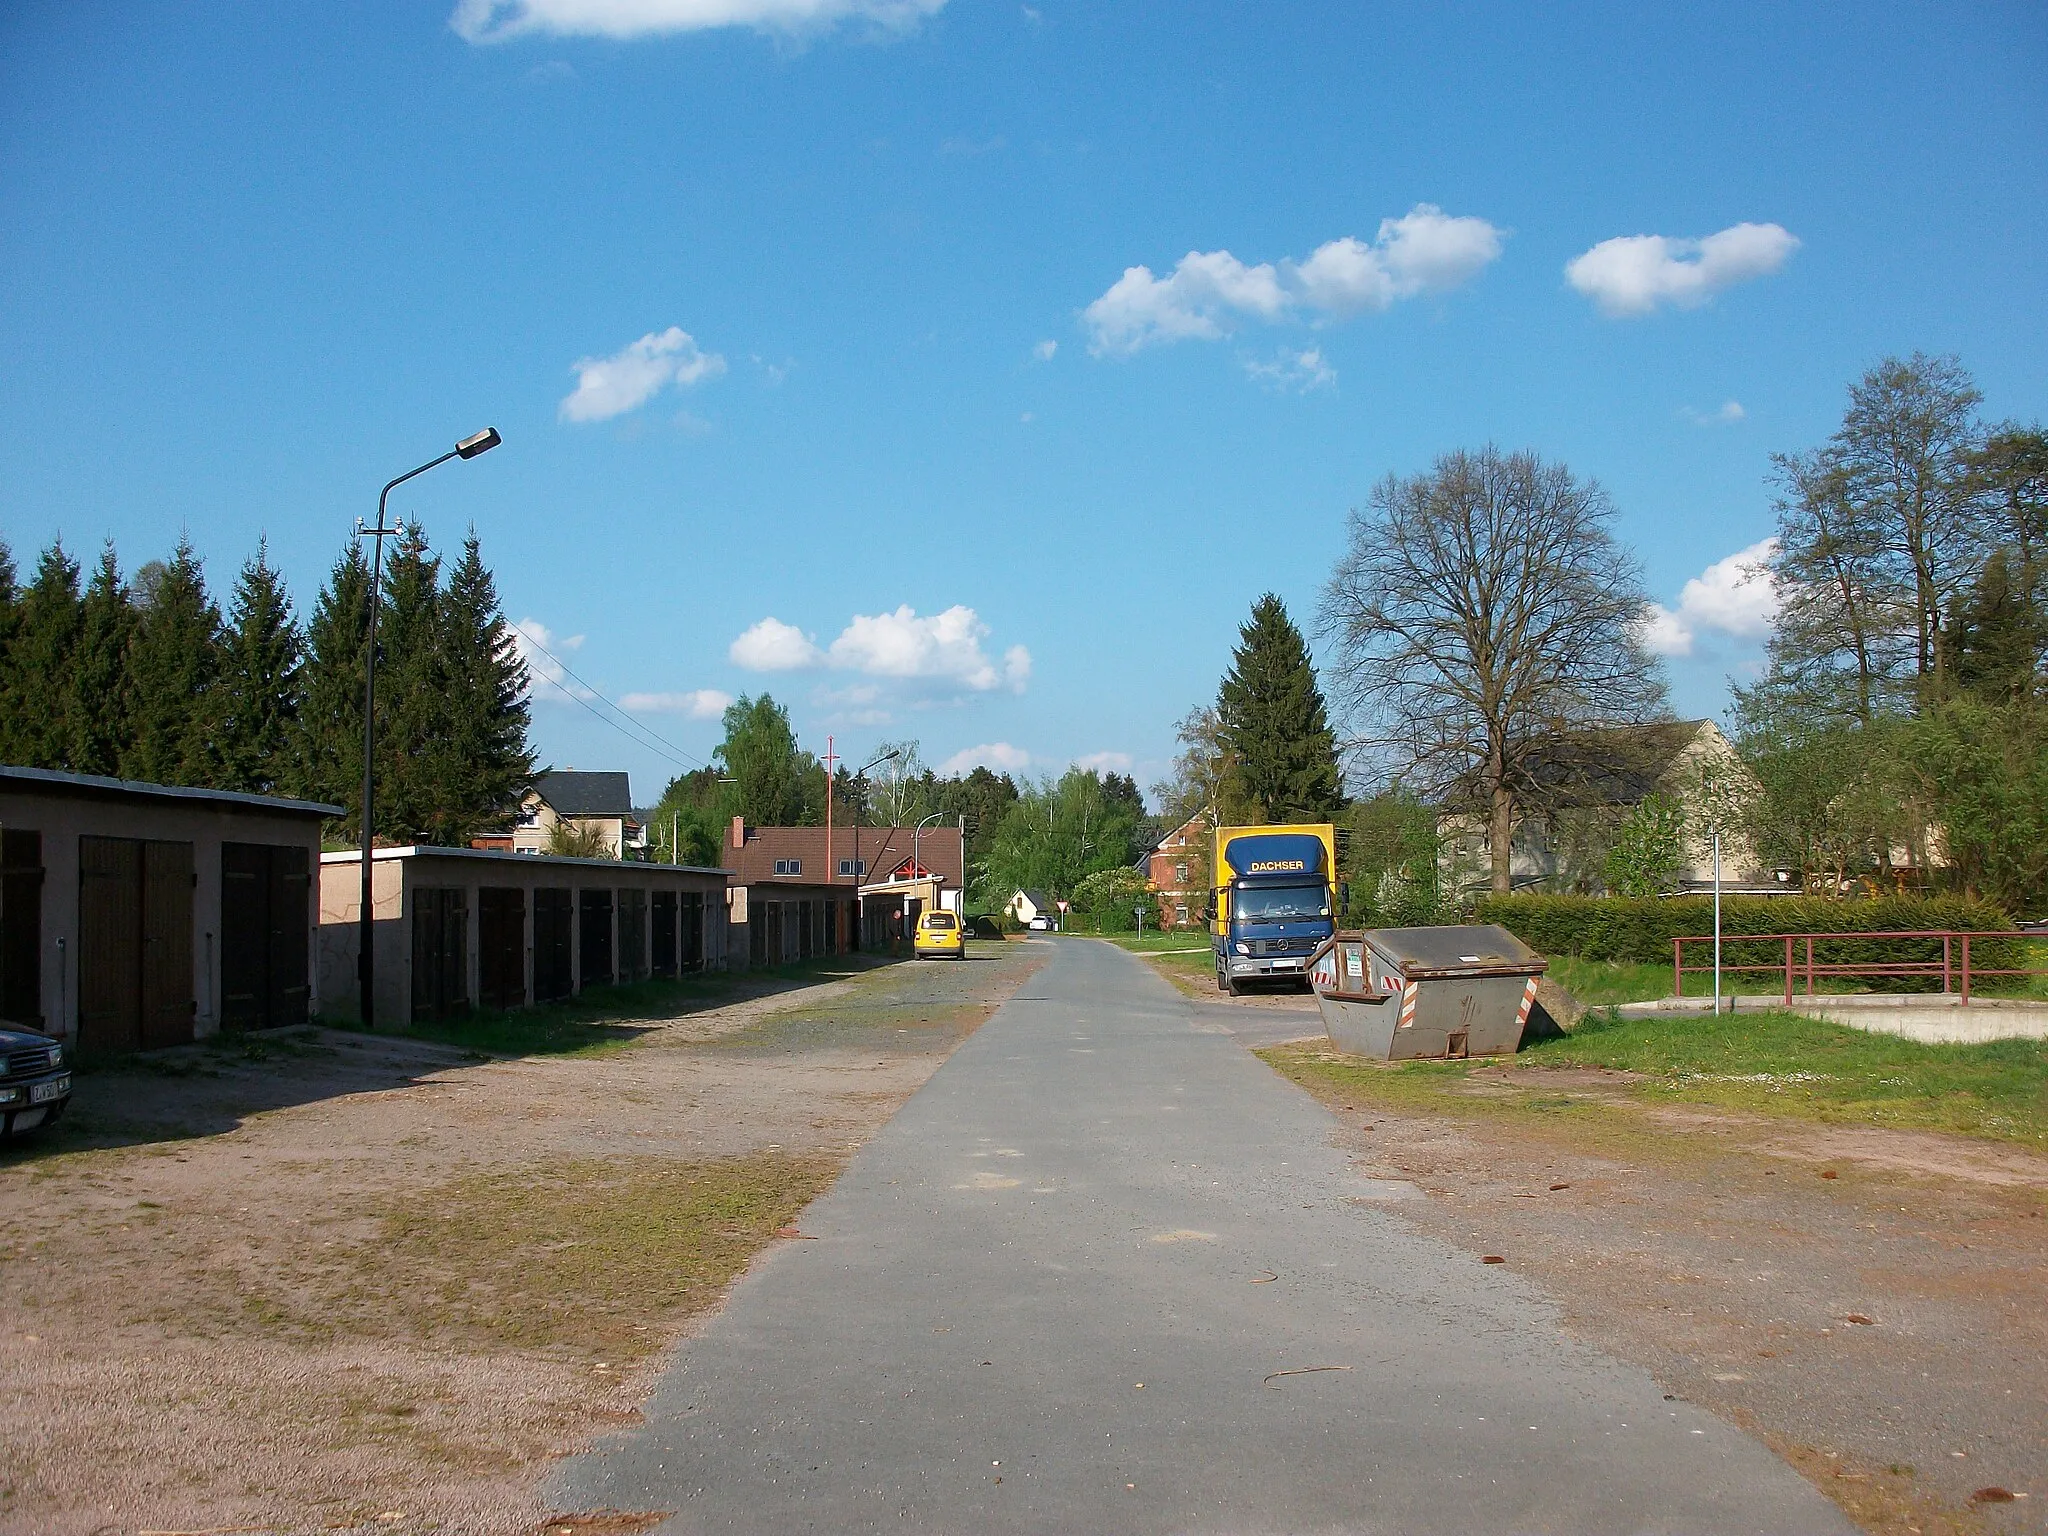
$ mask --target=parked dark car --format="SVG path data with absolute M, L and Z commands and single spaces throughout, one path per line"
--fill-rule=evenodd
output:
M 72 1079 L 63 1044 L 38 1034 L 0 1027 L 0 1141 L 56 1122 L 70 1098 Z

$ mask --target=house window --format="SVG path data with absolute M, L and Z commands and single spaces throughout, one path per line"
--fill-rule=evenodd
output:
M 1175 865 L 1175 876 L 1177 883 L 1184 884 L 1188 878 L 1188 865 L 1183 862 Z
M 801 859 L 779 859 L 774 862 L 774 873 L 779 876 L 796 876 L 801 875 L 802 869 Z
M 1184 905 L 1177 905 L 1175 909 L 1177 925 L 1186 925 L 1189 920 L 1189 908 Z
M 866 860 L 840 859 L 838 865 L 838 874 L 842 877 L 857 877 L 865 875 L 867 867 Z

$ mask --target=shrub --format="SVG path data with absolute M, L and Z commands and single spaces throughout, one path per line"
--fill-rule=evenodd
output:
M 1531 895 L 1489 895 L 1477 902 L 1476 919 L 1503 926 L 1542 953 L 1638 963 L 1670 963 L 1674 938 L 1713 932 L 1713 904 L 1710 895 L 1661 899 Z M 1730 897 L 1722 903 L 1723 960 L 1726 965 L 1783 963 L 1783 944 L 1761 936 L 1811 932 L 2008 931 L 2013 925 L 2005 913 L 1990 903 L 1962 897 L 1908 897 L 1850 901 L 1805 897 Z M 1822 963 L 1881 963 L 1941 959 L 1942 942 L 1836 941 L 1815 944 L 1815 961 Z M 1972 966 L 2024 966 L 2021 940 L 1972 946 Z M 1940 977 L 1872 979 L 1886 991 L 1939 990 Z M 1688 966 L 1705 957 L 1705 945 L 1697 952 L 1688 946 Z

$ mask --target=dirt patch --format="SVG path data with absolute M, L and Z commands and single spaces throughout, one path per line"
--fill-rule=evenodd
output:
M 1758 1116 L 1638 1105 L 1622 1075 L 1594 1070 L 1478 1072 L 1477 1097 L 1448 1074 L 1344 1070 L 1327 1051 L 1285 1047 L 1261 1053 L 1335 1111 L 1362 1178 L 1418 1184 L 1428 1195 L 1382 1208 L 1474 1254 L 1498 1255 L 1559 1300 L 1570 1328 L 1648 1369 L 1675 1395 L 1701 1403 L 1771 1443 L 1870 1532 L 2048 1532 L 2048 1181 L 2029 1154 L 1961 1138 L 1862 1128 L 1818 1127 Z M 2008 1503 L 1972 1501 L 1987 1486 L 2026 1495 Z
M 532 1490 L 549 1460 L 635 1418 L 665 1351 L 710 1311 L 748 1263 L 768 1262 L 810 1198 L 987 1013 L 1038 965 L 1044 951 L 1008 945 L 971 966 L 894 965 L 828 984 L 665 1019 L 622 1020 L 634 1043 L 594 1054 L 500 1060 L 450 1045 L 317 1031 L 196 1048 L 85 1077 L 64 1138 L 9 1154 L 0 1173 L 0 1528 L 54 1533 L 208 1529 L 535 1532 L 567 1524 L 580 1536 L 643 1530 L 660 1517 L 614 1510 L 548 1517 Z

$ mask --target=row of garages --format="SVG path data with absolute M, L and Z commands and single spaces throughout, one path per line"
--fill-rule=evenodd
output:
M 0 766 L 0 1019 L 66 1039 L 92 1055 L 176 1045 L 225 1029 L 260 1028 L 356 1014 L 361 861 L 357 852 L 321 854 L 320 826 L 341 808 L 323 804 Z M 421 847 L 376 850 L 372 864 L 378 1017 L 419 1019 L 568 998 L 588 986 L 766 962 L 843 948 L 842 930 L 791 902 L 760 903 L 777 932 L 753 942 L 728 909 L 728 874 L 722 870 Z

